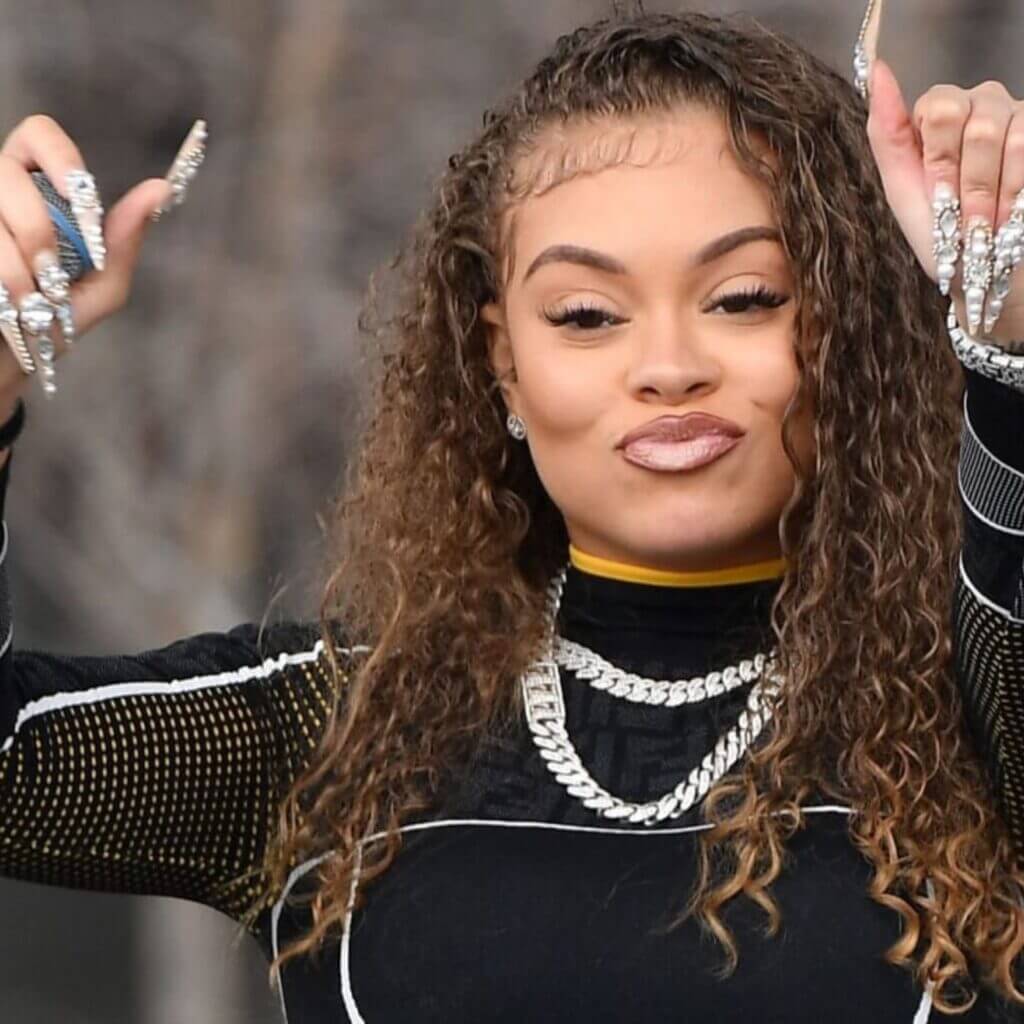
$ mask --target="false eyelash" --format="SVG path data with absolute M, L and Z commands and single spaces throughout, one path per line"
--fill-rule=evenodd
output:
M 782 295 L 762 283 L 753 288 L 727 294 L 720 297 L 709 309 L 723 308 L 729 302 L 745 302 L 749 305 L 759 305 L 765 308 L 776 308 L 788 301 L 788 297 Z M 739 313 L 747 310 L 733 310 L 732 312 Z
M 603 323 L 597 326 L 613 326 L 624 321 L 600 307 L 581 302 L 569 306 L 562 310 L 555 311 L 543 310 L 543 316 L 551 326 L 563 326 L 574 323 L 577 328 L 585 330 L 597 329 L 593 326 L 585 327 L 578 321 L 582 316 L 588 314 L 594 314 L 609 322 L 607 325 Z
M 557 327 L 573 324 L 580 330 L 593 330 L 603 326 L 614 326 L 625 321 L 597 306 L 581 302 L 569 306 L 562 310 L 557 311 L 543 310 L 543 316 L 550 325 Z M 762 283 L 753 288 L 727 294 L 719 298 L 707 311 L 724 307 L 729 303 L 746 303 L 747 306 L 756 305 L 771 309 L 780 307 L 789 299 Z M 598 316 L 609 323 L 586 327 L 579 320 L 587 314 Z M 730 311 L 737 314 L 747 311 L 743 309 Z

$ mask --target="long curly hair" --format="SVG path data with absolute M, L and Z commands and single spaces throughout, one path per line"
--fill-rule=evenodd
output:
M 355 906 L 400 850 L 402 821 L 433 806 L 489 735 L 515 728 L 523 717 L 517 680 L 542 642 L 545 588 L 568 557 L 565 522 L 541 484 L 526 447 L 510 441 L 479 309 L 502 293 L 502 216 L 515 202 L 515 169 L 546 130 L 594 117 L 633 118 L 696 102 L 722 114 L 738 161 L 770 193 L 796 283 L 794 345 L 801 380 L 783 424 L 783 441 L 797 480 L 778 529 L 788 566 L 771 613 L 783 683 L 767 738 L 704 801 L 697 884 L 672 926 L 694 916 L 721 943 L 723 976 L 735 969 L 739 952 L 721 909 L 741 893 L 763 909 L 765 935 L 777 933 L 781 916 L 770 887 L 786 864 L 786 840 L 805 824 L 800 805 L 813 791 L 851 805 L 850 838 L 873 867 L 869 896 L 901 917 L 901 936 L 885 957 L 933 983 L 933 1004 L 949 1013 L 974 1004 L 979 980 L 1024 1004 L 1014 979 L 1015 958 L 1024 944 L 1024 876 L 968 732 L 952 665 L 951 608 L 961 526 L 955 478 L 960 422 L 961 374 L 944 336 L 942 299 L 913 255 L 890 209 L 867 141 L 865 105 L 849 82 L 793 42 L 744 16 L 667 15 L 631 8 L 564 35 L 510 99 L 484 115 L 480 136 L 449 159 L 431 208 L 391 267 L 387 300 L 374 275 L 362 319 L 373 396 L 330 525 L 319 621 L 336 687 L 335 704 L 314 754 L 281 803 L 277 834 L 263 865 L 272 898 L 297 864 L 328 852 L 315 868 L 311 931 L 279 952 L 270 978 L 291 958 L 316 952 L 344 922 L 358 871 Z M 801 409 L 812 413 L 817 465 L 801 468 L 790 433 Z M 774 161 L 760 156 L 756 140 L 767 141 Z

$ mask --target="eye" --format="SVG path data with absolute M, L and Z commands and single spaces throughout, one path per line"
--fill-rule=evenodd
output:
M 543 316 L 551 326 L 561 326 L 572 325 L 579 329 L 589 331 L 620 324 L 626 322 L 621 318 L 617 317 L 608 311 L 596 306 L 581 303 L 571 305 L 560 310 L 543 310 Z
M 779 307 L 788 301 L 788 297 L 780 294 L 762 283 L 753 288 L 724 295 L 705 310 L 707 312 L 721 308 L 724 312 L 734 314 L 748 312 L 752 306 L 759 306 L 763 308 L 773 309 Z

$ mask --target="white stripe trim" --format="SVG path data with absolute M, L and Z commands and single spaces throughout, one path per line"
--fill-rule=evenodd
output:
M 963 582 L 968 589 L 981 604 L 991 609 L 1010 622 L 1024 625 L 1024 619 L 1014 617 L 1009 610 L 999 605 L 982 593 L 969 577 L 966 571 L 963 560 L 962 551 L 959 560 L 959 573 Z
M 0 649 L 0 659 L 6 654 L 12 643 L 14 629 L 13 621 L 9 624 L 6 636 Z
M 1018 529 L 1007 526 L 992 519 L 981 512 L 967 495 L 962 474 L 958 474 L 957 482 L 960 495 L 964 503 L 975 517 L 986 525 L 999 532 L 1008 535 L 1024 537 L 1024 529 Z
M 0 546 L 0 565 L 2 565 L 6 558 L 8 547 L 9 532 L 5 519 L 0 522 L 2 526 L 3 534 L 2 546 Z
M 271 936 L 273 956 L 275 961 L 279 953 L 278 936 L 279 920 L 287 894 L 298 880 L 325 859 L 329 854 L 325 853 L 316 858 L 299 865 L 289 875 L 280 898 L 273 906 L 271 918 Z M 288 1024 L 288 1018 L 284 988 L 284 976 L 282 971 L 278 978 L 278 992 L 284 1023 Z
M 182 693 L 233 685 L 265 677 L 290 665 L 302 664 L 317 660 L 323 648 L 323 642 L 320 638 L 310 651 L 291 654 L 285 653 L 256 665 L 244 666 L 239 669 L 212 674 L 165 681 L 144 681 L 109 684 L 86 690 L 51 694 L 31 702 L 20 708 L 13 731 L 0 748 L 1 755 L 10 749 L 16 735 L 28 720 L 56 710 L 92 704 L 130 696 L 164 695 Z
M 676 828 L 639 830 L 596 826 L 583 826 L 536 821 L 493 819 L 445 819 L 437 821 L 414 823 L 400 827 L 399 833 L 460 825 L 540 828 L 563 831 L 642 836 L 677 834 L 709 829 L 711 825 L 706 823 Z M 382 830 L 361 841 L 357 849 L 355 869 L 350 890 L 349 905 L 345 918 L 339 952 L 339 977 L 343 1004 L 348 1017 L 348 1024 L 366 1024 L 354 996 L 350 969 L 351 951 L 351 929 L 354 898 L 358 883 L 363 843 L 386 836 L 386 830 Z M 329 852 L 298 866 L 289 876 L 281 896 L 274 906 L 272 913 L 272 946 L 275 958 L 278 954 L 278 930 L 280 914 L 287 895 L 298 880 L 329 856 Z M 932 986 L 929 982 L 925 987 L 922 997 L 911 1024 L 926 1024 L 931 1017 L 932 1001 Z M 827 804 L 801 807 L 804 813 L 853 813 L 853 809 L 843 805 Z M 282 976 L 279 991 L 284 1019 L 288 1024 Z M 927 878 L 926 883 L 930 895 L 934 895 L 933 883 Z
M 965 393 L 964 402 L 964 421 L 971 434 L 974 441 L 982 450 L 990 460 L 998 465 L 1006 471 L 1020 479 L 1024 485 L 1024 474 L 997 457 L 980 439 L 971 422 L 967 407 L 967 398 Z
M 933 983 L 929 980 L 925 985 L 921 1001 L 913 1019 L 912 1024 L 926 1024 L 930 1017 L 933 1001 Z M 930 899 L 935 900 L 935 895 L 934 885 L 931 878 L 926 878 L 925 881 L 927 893 Z
M 635 836 L 654 836 L 673 835 L 709 829 L 713 826 L 709 823 L 673 828 L 639 830 L 596 826 L 582 826 L 559 823 L 525 820 L 483 819 L 443 819 L 404 825 L 399 828 L 399 833 L 463 825 L 520 828 L 540 828 L 549 830 Z M 382 830 L 361 840 L 358 848 L 339 952 L 339 978 L 343 1004 L 348 1017 L 348 1024 L 366 1024 L 353 994 L 350 966 L 352 914 L 364 843 L 387 836 L 387 830 Z M 276 957 L 278 948 L 277 931 L 281 908 L 292 886 L 313 867 L 320 863 L 330 854 L 326 853 L 294 869 L 272 913 L 272 945 Z M 849 814 L 854 813 L 850 807 L 829 804 L 803 807 L 804 813 L 818 813 L 827 812 Z

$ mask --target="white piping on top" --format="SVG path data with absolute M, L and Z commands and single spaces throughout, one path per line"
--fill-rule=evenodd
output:
M 538 828 L 556 831 L 595 833 L 641 837 L 680 834 L 709 829 L 711 825 L 707 823 L 671 828 L 637 830 L 522 820 L 484 819 L 442 819 L 435 821 L 414 823 L 400 827 L 400 833 L 456 826 L 474 826 L 520 828 Z M 367 1024 L 359 1008 L 353 990 L 350 966 L 351 952 L 351 928 L 354 899 L 357 886 L 363 845 L 387 834 L 384 830 L 369 836 L 361 842 L 357 852 L 356 867 L 350 891 L 349 905 L 344 922 L 339 952 L 339 978 L 342 1001 L 347 1017 L 347 1024 Z M 278 953 L 278 930 L 281 911 L 288 894 L 297 882 L 330 854 L 326 853 L 296 867 L 289 876 L 281 896 L 274 906 L 272 913 L 272 946 L 275 958 Z M 932 986 L 928 983 L 913 1019 L 913 1024 L 926 1024 L 930 1018 L 932 1003 Z M 852 813 L 852 807 L 834 804 L 803 806 L 804 813 Z M 279 992 L 284 1020 L 287 1024 L 286 999 L 282 980 Z M 933 890 L 929 879 L 928 884 L 930 895 Z
M 15 737 L 25 723 L 44 714 L 65 708 L 81 706 L 132 696 L 177 694 L 229 686 L 267 677 L 287 666 L 307 663 L 317 660 L 323 648 L 323 640 L 317 640 L 312 650 L 296 653 L 285 653 L 256 665 L 244 666 L 238 669 L 165 681 L 141 681 L 106 684 L 84 690 L 50 694 L 30 702 L 20 709 L 13 731 L 0 748 L 0 754 L 6 753 L 12 745 Z

